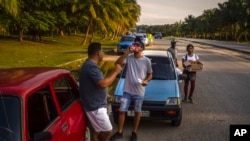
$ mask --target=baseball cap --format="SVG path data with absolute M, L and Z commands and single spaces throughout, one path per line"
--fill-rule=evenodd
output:
M 172 40 L 171 38 L 171 43 L 176 43 L 176 41 L 174 37 Z

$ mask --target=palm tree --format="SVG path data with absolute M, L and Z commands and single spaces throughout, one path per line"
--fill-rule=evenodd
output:
M 102 32 L 108 32 L 104 23 L 109 20 L 109 16 L 108 12 L 111 12 L 106 9 L 106 8 L 110 8 L 114 6 L 110 0 L 101 0 L 103 1 L 95 0 L 78 0 L 73 6 L 73 12 L 75 12 L 77 11 L 83 15 L 81 16 L 84 16 L 88 18 L 88 21 L 86 33 L 84 39 L 81 44 L 83 45 L 86 44 L 86 40 L 91 29 L 92 35 L 91 41 L 93 41 L 94 27 L 96 26 L 101 29 Z
M 92 38 L 91 41 L 93 39 L 93 35 L 95 30 L 100 29 L 102 33 L 106 35 L 109 31 L 115 33 L 113 37 L 115 37 L 121 30 L 128 29 L 134 26 L 138 20 L 138 18 L 140 14 L 140 7 L 141 6 L 137 5 L 136 0 L 101 0 L 103 1 L 95 0 L 79 0 L 74 4 L 73 9 L 73 11 L 77 11 L 88 18 L 88 23 L 86 33 L 84 39 L 81 44 L 85 44 L 86 42 L 87 37 L 91 29 L 92 34 Z
M 195 32 L 196 22 L 196 18 L 192 15 L 187 15 L 189 16 L 185 18 L 186 28 L 188 30 L 189 34 L 191 37 L 195 36 Z
M 116 31 L 114 35 L 113 33 L 112 39 L 116 38 L 119 33 L 124 33 L 131 28 L 134 27 L 139 19 L 139 17 L 141 13 L 141 9 L 140 7 L 135 0 L 122 0 L 118 1 L 120 2 L 116 1 L 117 8 L 119 9 L 120 13 L 117 13 L 117 15 L 113 15 L 109 17 L 113 17 L 114 20 L 113 20 L 116 26 Z

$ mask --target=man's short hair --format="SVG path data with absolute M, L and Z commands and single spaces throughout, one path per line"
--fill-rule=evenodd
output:
M 93 42 L 89 44 L 88 49 L 88 56 L 95 55 L 95 53 L 96 53 L 101 50 L 101 43 L 97 42 Z

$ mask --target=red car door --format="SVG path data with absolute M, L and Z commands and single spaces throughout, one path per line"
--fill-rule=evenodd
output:
M 31 94 L 28 98 L 28 128 L 29 138 L 35 139 L 35 134 L 39 133 L 41 134 L 39 136 L 43 138 L 50 139 L 50 141 L 59 141 L 63 139 L 65 135 L 64 131 L 62 129 L 62 118 L 56 107 L 56 102 L 55 104 L 54 99 L 50 88 L 49 85 L 48 85 Z M 46 132 L 51 134 L 51 138 L 46 135 L 41 133 L 46 133 Z
M 62 131 L 64 135 L 64 138 L 60 141 L 67 141 L 71 140 L 78 141 L 82 141 L 85 136 L 86 124 L 85 119 L 85 115 L 82 109 L 82 107 L 79 98 L 79 92 L 78 90 L 72 82 L 72 80 L 67 77 L 54 81 L 52 86 L 53 88 L 59 111 L 61 126 Z

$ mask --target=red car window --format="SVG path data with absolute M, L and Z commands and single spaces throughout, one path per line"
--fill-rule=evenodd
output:
M 55 92 L 61 108 L 63 110 L 67 108 L 73 101 L 77 100 L 78 97 L 76 93 L 70 84 L 70 81 L 66 78 L 62 78 L 64 79 L 60 79 L 54 82 L 53 83 L 53 87 Z
M 28 101 L 28 120 L 29 134 L 31 138 L 33 138 L 35 133 L 40 132 L 48 126 L 58 115 L 56 111 L 55 105 L 50 91 L 49 92 L 49 87 L 46 87 L 29 96 Z

